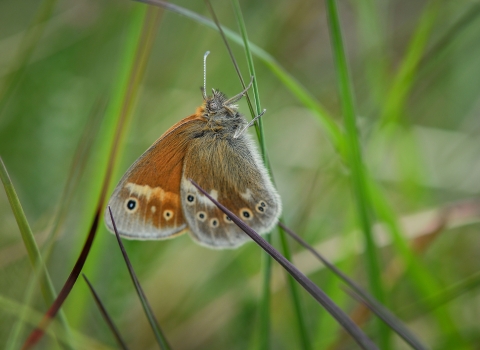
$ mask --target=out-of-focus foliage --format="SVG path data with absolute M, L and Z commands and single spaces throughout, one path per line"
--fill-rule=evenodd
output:
M 422 265 L 438 286 L 437 294 L 424 303 L 425 293 L 419 290 L 386 229 L 380 223 L 376 227 L 387 306 L 408 324 L 425 343 L 436 349 L 448 348 L 449 340 L 463 338 L 465 348 L 480 343 L 478 272 L 480 268 L 479 205 L 476 201 L 480 191 L 480 4 L 475 1 L 339 1 L 339 10 L 357 110 L 358 125 L 366 166 Z M 63 284 L 79 252 L 98 197 L 102 166 L 108 159 L 95 152 L 107 132 L 98 100 L 109 102 L 126 58 L 122 56 L 129 36 L 133 13 L 146 5 L 125 0 L 37 2 L 4 0 L 0 2 L 0 154 L 8 169 L 40 247 L 51 230 L 59 208 L 66 205 L 61 199 L 79 141 L 92 143 L 79 180 L 67 205 L 47 266 L 57 289 Z M 215 251 L 197 246 L 186 235 L 173 240 L 152 242 L 125 242 L 129 256 L 167 337 L 175 349 L 246 349 L 256 345 L 261 276 L 259 248 L 252 243 L 233 251 Z M 349 169 L 311 110 L 301 103 L 267 66 L 255 60 L 262 107 L 267 109 L 264 119 L 266 144 L 276 183 L 282 197 L 286 224 L 319 249 L 362 285 L 368 287 L 362 241 L 351 190 Z M 117 181 L 130 164 L 172 124 L 193 113 L 202 100 L 203 53 L 210 50 L 207 66 L 207 89 L 217 88 L 231 96 L 242 88 L 218 33 L 178 14 L 163 12 L 157 32 L 113 182 Z M 329 112 L 339 126 L 343 125 L 324 3 L 316 1 L 278 1 L 245 1 L 240 3 L 251 42 L 265 50 Z M 131 348 L 155 348 L 155 342 L 132 286 L 114 238 L 102 227 L 84 269 Z M 32 271 L 5 193 L 0 190 L 0 296 L 22 304 Z M 83 281 L 78 282 L 63 308 L 72 329 L 107 345 L 116 346 Z M 274 267 L 271 340 L 273 349 L 299 348 L 299 340 L 283 272 Z M 305 294 L 302 295 L 311 341 L 317 347 L 355 348 L 329 316 Z M 342 291 L 337 280 L 295 244 L 294 262 L 348 312 L 356 310 L 357 304 Z M 0 347 L 7 343 L 19 315 L 0 307 Z M 216 1 L 212 3 L 222 24 L 238 32 L 230 2 Z M 179 1 L 175 3 L 209 17 L 203 2 Z M 249 78 L 242 47 L 232 45 L 245 78 Z M 38 290 L 30 307 L 43 313 L 47 308 Z M 81 141 L 83 131 L 90 125 L 92 112 L 98 121 L 86 141 Z M 56 343 L 46 336 L 40 346 L 51 349 Z M 393 348 L 403 348 L 401 341 L 394 336 Z M 374 340 L 376 328 L 365 325 Z M 240 101 L 241 109 L 248 115 L 245 101 Z

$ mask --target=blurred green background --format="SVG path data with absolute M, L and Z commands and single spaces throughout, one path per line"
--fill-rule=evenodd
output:
M 387 1 L 363 0 L 338 2 L 355 99 L 358 125 L 365 163 L 380 195 L 372 196 L 386 304 L 432 349 L 466 348 L 479 349 L 480 279 L 480 205 L 477 201 L 480 190 L 480 3 L 476 1 Z M 128 62 L 127 52 L 145 12 L 153 14 L 155 8 L 129 1 L 0 1 L 0 154 L 9 172 L 40 247 L 58 222 L 60 226 L 47 265 L 57 291 L 61 288 L 79 254 L 96 208 L 115 124 L 110 120 Z M 359 231 L 348 166 L 320 121 L 325 117 L 342 127 L 343 122 L 324 3 L 316 1 L 240 1 L 250 41 L 264 50 L 329 113 L 314 112 L 264 61 L 254 59 L 262 107 L 267 150 L 276 183 L 283 200 L 285 222 L 368 290 L 362 235 Z M 185 235 L 174 240 L 124 243 L 167 338 L 175 349 L 254 349 L 258 342 L 258 315 L 261 284 L 261 252 L 253 243 L 232 251 L 216 251 L 198 247 Z M 188 18 L 166 11 L 158 13 L 143 77 L 133 105 L 111 187 L 134 160 L 174 123 L 193 113 L 202 102 L 203 53 L 210 50 L 207 66 L 207 89 L 217 88 L 231 97 L 242 89 L 219 33 Z M 157 348 L 136 296 L 114 238 L 102 225 L 84 269 L 132 349 Z M 23 305 L 32 270 L 5 192 L 0 193 L 0 348 L 9 342 L 20 311 L 18 304 Z M 94 341 L 97 348 L 116 346 L 83 280 L 78 281 L 63 308 L 71 328 Z M 291 301 L 283 272 L 273 264 L 271 349 L 301 348 Z M 325 311 L 302 291 L 301 296 L 312 348 L 348 349 L 357 348 Z M 295 244 L 293 262 L 331 296 L 346 312 L 359 315 L 358 304 L 346 295 L 337 279 Z M 222 25 L 239 32 L 230 1 L 212 1 Z M 399 243 L 392 244 L 391 223 L 396 222 L 398 231 L 416 262 L 408 268 Z M 203 2 L 178 1 L 174 3 L 211 18 Z M 243 47 L 231 43 L 244 77 L 249 80 Z M 37 290 L 30 307 L 42 313 L 48 308 Z M 38 348 L 52 349 L 59 345 L 47 335 Z M 76 178 L 67 200 L 63 196 L 68 179 Z M 397 336 L 392 336 L 392 348 L 406 348 Z M 376 340 L 375 330 L 368 321 L 364 329 Z M 25 339 L 32 326 L 27 324 L 20 339 Z M 75 156 L 77 148 L 86 149 L 82 157 Z M 250 117 L 244 100 L 240 109 Z M 94 348 L 79 342 L 77 348 Z M 278 247 L 277 232 L 272 241 Z

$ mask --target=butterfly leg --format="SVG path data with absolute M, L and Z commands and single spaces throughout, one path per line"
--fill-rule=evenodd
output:
M 253 125 L 257 119 L 258 119 L 264 115 L 266 111 L 266 109 L 265 108 L 262 112 L 253 119 L 244 127 L 240 130 L 238 130 L 238 128 L 233 137 L 236 138 L 237 138 L 242 135 L 244 131 Z

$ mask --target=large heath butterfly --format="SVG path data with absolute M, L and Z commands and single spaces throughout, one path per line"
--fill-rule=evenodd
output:
M 243 91 L 230 99 L 217 90 L 212 89 L 212 96 L 207 96 L 204 81 L 203 94 L 203 103 L 194 114 L 178 122 L 169 129 L 142 155 L 130 167 L 117 185 L 109 202 L 119 234 L 125 238 L 142 240 L 165 239 L 187 232 L 200 244 L 212 248 L 235 248 L 248 241 L 249 237 L 207 198 L 192 185 L 189 179 L 193 179 L 204 189 L 233 212 L 258 233 L 266 233 L 276 224 L 281 211 L 281 200 L 271 181 L 257 149 L 246 130 L 251 124 L 238 111 L 237 101 L 243 97 L 252 83 Z M 107 210 L 105 217 L 108 230 L 113 231 L 113 226 Z

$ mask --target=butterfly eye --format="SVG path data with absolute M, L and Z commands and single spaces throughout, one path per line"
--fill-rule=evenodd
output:
M 197 219 L 203 222 L 207 219 L 207 216 L 205 212 L 201 211 L 197 213 Z
M 172 210 L 166 210 L 163 212 L 163 216 L 167 221 L 171 219 L 173 216 L 174 215 Z
M 209 104 L 209 109 L 212 110 L 216 110 L 218 107 L 217 103 L 213 101 L 212 100 Z
M 210 225 L 213 227 L 217 227 L 218 225 L 218 220 L 215 218 L 214 218 L 210 220 Z
M 186 198 L 187 199 L 187 203 L 189 204 L 193 204 L 195 201 L 195 196 L 192 194 L 188 194 Z
M 246 220 L 251 220 L 253 216 L 253 214 L 250 209 L 246 208 L 244 208 L 240 210 L 241 217 L 242 217 Z
M 225 214 L 224 215 L 224 221 L 227 223 L 232 223 L 232 219 L 228 216 Z
M 126 210 L 131 213 L 135 212 L 138 208 L 138 203 L 136 198 L 130 198 L 126 200 L 125 205 Z

